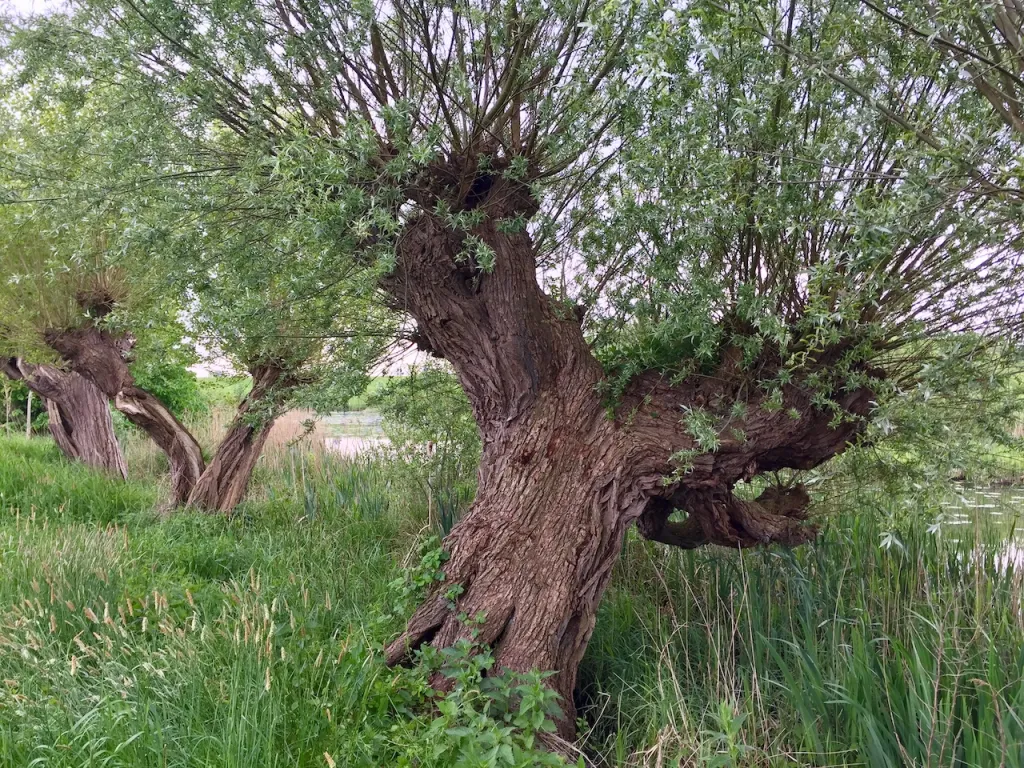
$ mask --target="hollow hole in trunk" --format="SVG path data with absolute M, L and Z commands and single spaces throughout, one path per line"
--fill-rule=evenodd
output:
M 488 174 L 476 176 L 465 198 L 464 204 L 465 210 L 469 211 L 475 209 L 484 202 L 494 183 L 493 177 Z
M 439 623 L 424 631 L 418 642 L 418 648 L 411 649 L 410 658 L 408 663 L 413 660 L 413 652 L 419 648 L 422 648 L 431 644 L 433 640 L 439 632 L 441 627 L 441 623 Z

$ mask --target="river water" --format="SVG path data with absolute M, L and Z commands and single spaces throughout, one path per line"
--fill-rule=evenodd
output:
M 988 539 L 993 535 L 1001 535 L 1005 540 L 1005 550 L 997 560 L 1005 565 L 1013 564 L 1017 567 L 1024 567 L 1024 486 L 969 487 L 965 486 L 958 487 L 950 500 L 943 508 L 942 514 L 937 523 L 942 536 L 958 541 Z

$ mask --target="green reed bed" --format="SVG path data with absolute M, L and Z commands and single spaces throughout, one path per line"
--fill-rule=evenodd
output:
M 711 763 L 729 765 L 1024 766 L 1024 625 L 1020 601 L 1022 571 L 1002 554 L 1006 546 L 1000 528 L 978 525 L 974 536 L 955 540 L 928 532 L 923 523 L 911 526 L 887 549 L 879 545 L 885 538 L 875 519 L 844 514 L 832 520 L 816 544 L 793 551 L 681 553 L 630 540 L 582 670 L 585 697 L 596 723 L 590 738 L 625 764 Z

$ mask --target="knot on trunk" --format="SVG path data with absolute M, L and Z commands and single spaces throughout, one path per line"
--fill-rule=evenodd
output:
M 408 340 L 414 345 L 417 350 L 426 352 L 432 357 L 440 359 L 444 359 L 444 355 L 434 347 L 427 335 L 421 330 L 417 330 L 408 335 Z
M 818 532 L 815 526 L 805 524 L 810 497 L 802 485 L 791 488 L 769 488 L 754 500 L 736 498 L 731 489 L 721 488 L 698 491 L 679 491 L 670 499 L 653 497 L 637 521 L 638 532 L 645 538 L 686 549 L 712 544 L 734 548 L 771 544 L 780 544 L 788 547 L 797 546 L 813 539 Z M 687 511 L 688 517 L 683 521 L 670 521 L 669 517 L 676 508 Z
M 60 330 L 52 329 L 44 333 L 45 342 L 66 361 L 72 369 L 91 379 L 109 399 L 114 397 L 133 382 L 127 363 L 135 343 L 134 337 L 129 334 L 112 334 L 93 325 Z

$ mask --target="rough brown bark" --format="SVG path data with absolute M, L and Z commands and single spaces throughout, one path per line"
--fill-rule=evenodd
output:
M 562 736 L 570 737 L 573 722 L 572 697 L 578 667 L 595 624 L 597 609 L 629 524 L 645 507 L 646 495 L 622 464 L 622 446 L 613 426 L 582 388 L 574 388 L 574 398 L 546 397 L 522 423 L 494 442 L 483 461 L 483 480 L 471 511 L 445 542 L 451 557 L 446 566 L 446 589 L 456 583 L 462 588 L 457 611 L 484 618 L 482 624 L 463 624 L 440 589 L 413 616 L 406 633 L 389 648 L 388 659 L 395 664 L 424 641 L 444 648 L 480 629 L 475 641 L 491 645 L 499 667 L 523 671 L 536 668 L 557 671 L 550 684 L 563 696 Z
M 5 374 L 13 379 L 22 380 L 45 404 L 48 412 L 50 432 L 61 451 L 67 457 L 119 476 L 123 479 L 127 477 L 127 469 L 123 455 L 115 435 L 107 400 L 95 385 L 76 373 L 62 371 L 52 366 L 30 364 L 18 358 L 7 358 L 0 366 Z
M 793 384 L 784 388 L 784 407 L 771 409 L 763 405 L 767 395 L 751 385 L 750 376 L 737 370 L 728 360 L 712 376 L 692 378 L 673 386 L 651 373 L 632 382 L 618 414 L 627 419 L 638 446 L 637 466 L 669 476 L 675 474 L 669 456 L 679 451 L 694 451 L 688 470 L 653 496 L 638 523 L 638 531 L 647 538 L 687 549 L 712 544 L 730 547 L 746 547 L 774 543 L 792 547 L 809 541 L 816 533 L 815 527 L 804 524 L 809 498 L 801 487 L 787 490 L 769 489 L 756 499 L 741 499 L 733 493 L 736 484 L 779 469 L 810 469 L 841 453 L 858 436 L 874 395 L 867 389 L 836 393 L 835 398 L 849 419 L 835 425 L 832 415 L 814 409 L 810 393 Z M 715 451 L 700 451 L 679 420 L 684 408 L 727 406 L 739 401 L 747 405 L 747 416 L 730 422 L 729 431 Z M 685 522 L 674 523 L 667 519 L 674 509 L 688 512 Z M 831 362 L 825 355 L 818 365 L 827 366 Z
M 186 503 L 192 490 L 204 470 L 204 459 L 198 442 L 162 402 L 152 394 L 136 386 L 127 363 L 127 357 L 133 344 L 131 337 L 114 335 L 93 326 L 51 331 L 44 334 L 48 345 L 66 361 L 74 371 L 93 383 L 127 419 L 147 433 L 167 456 L 170 468 L 173 503 L 180 505 Z
M 211 460 L 191 493 L 189 504 L 212 511 L 230 512 L 244 497 L 256 463 L 259 458 L 291 384 L 284 369 L 275 365 L 259 365 L 250 370 L 253 380 L 252 389 L 239 406 L 235 417 Z
M 732 495 L 735 484 L 769 470 L 813 467 L 844 449 L 860 427 L 854 422 L 831 426 L 831 417 L 815 411 L 807 394 L 787 386 L 783 410 L 764 409 L 751 378 L 727 360 L 714 377 L 693 376 L 674 386 L 653 373 L 635 379 L 612 420 L 595 389 L 603 374 L 587 345 L 575 313 L 551 300 L 537 284 L 535 253 L 528 233 L 501 231 L 497 222 L 536 211 L 525 187 L 497 174 L 469 183 L 449 183 L 464 197 L 447 200 L 451 209 L 482 208 L 483 222 L 471 232 L 495 251 L 494 270 L 487 273 L 464 254 L 464 237 L 428 211 L 409 222 L 399 242 L 396 267 L 383 284 L 396 306 L 415 318 L 417 346 L 450 361 L 470 401 L 484 441 L 478 495 L 468 514 L 444 542 L 450 554 L 443 581 L 412 616 L 405 632 L 387 649 L 389 663 L 402 663 L 425 642 L 443 648 L 464 637 L 492 647 L 498 668 L 553 670 L 550 684 L 563 696 L 562 736 L 573 736 L 572 692 L 578 666 L 595 625 L 596 612 L 628 526 L 638 520 L 649 537 L 682 547 L 715 543 L 736 547 L 775 541 L 794 545 L 814 534 L 800 522 L 806 504 L 799 490 L 746 502 Z M 745 432 L 744 440 L 724 440 L 715 452 L 700 452 L 682 422 L 683 408 L 738 400 L 748 403 L 749 414 L 731 426 Z M 871 393 L 860 391 L 843 395 L 842 405 L 852 414 L 866 414 Z M 676 469 L 669 457 L 679 451 L 695 451 L 692 469 L 666 484 Z M 682 525 L 667 520 L 675 506 L 691 515 Z M 464 626 L 457 614 L 483 618 Z M 453 611 L 449 596 L 456 585 L 460 593 Z

